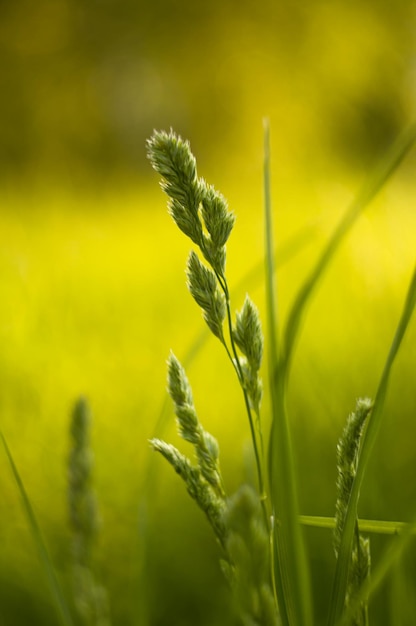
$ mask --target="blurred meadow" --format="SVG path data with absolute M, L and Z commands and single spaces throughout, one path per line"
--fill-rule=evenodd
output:
M 71 0 L 3 1 L 0 9 L 0 425 L 16 461 L 64 589 L 69 592 L 70 547 L 66 493 L 70 413 L 79 395 L 87 396 L 93 413 L 94 480 L 103 522 L 94 555 L 101 580 L 109 592 L 113 624 L 145 626 L 233 624 L 228 592 L 218 564 L 219 550 L 205 521 L 170 468 L 150 451 L 148 440 L 156 430 L 177 443 L 172 409 L 159 421 L 166 396 L 166 360 L 171 348 L 181 360 L 205 330 L 200 312 L 186 290 L 184 268 L 190 245 L 167 214 L 166 199 L 146 158 L 145 142 L 154 129 L 174 130 L 190 141 L 201 175 L 225 195 L 238 219 L 228 246 L 227 268 L 234 310 L 240 307 L 248 290 L 265 321 L 263 261 L 262 118 L 268 116 L 271 124 L 273 195 L 276 241 L 280 252 L 277 279 L 281 320 L 345 209 L 401 130 L 414 120 L 416 108 L 416 7 L 411 0 L 368 2 L 289 1 L 141 2 L 105 0 L 82 3 Z M 310 515 L 334 515 L 336 443 L 357 397 L 374 396 L 413 271 L 416 246 L 416 154 L 415 149 L 360 218 L 336 256 L 309 309 L 295 357 L 289 395 L 289 410 L 299 479 L 301 512 Z M 413 320 L 395 366 L 381 430 L 361 495 L 360 517 L 410 522 L 416 516 L 416 394 L 415 390 L 416 326 Z M 8 463 L 0 452 L 0 626 L 59 624 L 58 618 Z M 187 368 L 201 422 L 219 439 L 223 472 L 230 493 L 252 470 L 248 426 L 239 389 L 219 342 L 209 337 Z M 416 612 L 416 555 L 414 543 L 369 605 L 373 624 L 413 625 Z M 305 529 L 312 570 L 317 625 L 325 622 L 335 560 L 329 530 Z M 373 563 L 391 540 L 374 536 Z

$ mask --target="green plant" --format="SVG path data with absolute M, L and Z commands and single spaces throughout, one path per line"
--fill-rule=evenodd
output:
M 260 372 L 263 358 L 263 333 L 256 305 L 246 296 L 242 309 L 233 317 L 230 290 L 226 275 L 226 244 L 233 228 L 235 219 L 222 196 L 197 175 L 196 163 L 188 144 L 173 133 L 155 133 L 148 143 L 149 156 L 155 169 L 162 175 L 164 189 L 170 198 L 170 211 L 177 225 L 199 249 L 199 255 L 193 250 L 188 258 L 187 273 L 189 290 L 200 308 L 209 331 L 222 345 L 239 382 L 250 428 L 257 471 L 257 486 L 243 484 L 232 494 L 227 494 L 221 472 L 218 441 L 201 425 L 185 370 L 172 352 L 168 361 L 168 385 L 181 437 L 193 446 L 196 459 L 191 459 L 159 437 L 152 440 L 152 447 L 163 455 L 183 480 L 189 493 L 207 517 L 220 546 L 222 569 L 233 591 L 241 623 L 247 626 L 307 626 L 314 622 L 308 554 L 304 543 L 302 527 L 306 525 L 332 529 L 336 563 L 328 614 L 328 626 L 368 626 L 368 600 L 400 558 L 416 530 L 416 524 L 362 519 L 358 517 L 359 492 L 380 425 L 391 372 L 416 305 L 416 275 L 414 271 L 400 318 L 373 401 L 360 399 L 349 417 L 339 442 L 337 451 L 338 477 L 334 518 L 299 515 L 298 484 L 294 467 L 287 399 L 287 389 L 295 345 L 308 303 L 339 245 L 357 218 L 399 164 L 416 138 L 416 127 L 412 128 L 399 139 L 346 213 L 299 292 L 283 329 L 278 325 L 270 185 L 269 127 L 265 126 L 265 199 L 268 375 L 271 412 L 271 430 L 265 434 L 261 411 L 263 388 Z M 91 484 L 93 463 L 90 441 L 90 413 L 86 400 L 80 399 L 75 405 L 71 418 L 71 451 L 68 464 L 68 498 L 72 533 L 73 585 L 69 602 L 62 589 L 25 486 L 5 437 L 0 436 L 60 621 L 65 626 L 76 624 L 106 626 L 110 623 L 106 594 L 94 573 L 92 553 L 98 522 L 97 510 Z M 398 535 L 370 572 L 370 543 L 367 535 L 372 533 Z M 203 341 L 203 337 L 192 345 L 188 357 L 195 356 Z M 152 487 L 150 472 L 146 474 L 145 494 L 149 494 Z M 138 623 L 144 626 L 149 620 L 146 606 Z M 146 594 L 142 583 L 142 601 Z
M 195 159 L 188 143 L 172 132 L 155 132 L 148 142 L 148 153 L 152 166 L 162 176 L 162 187 L 169 198 L 169 211 L 178 228 L 198 247 L 200 255 L 191 250 L 187 266 L 188 289 L 199 307 L 211 332 L 223 345 L 239 382 L 249 423 L 258 479 L 257 491 L 245 484 L 231 497 L 225 493 L 219 465 L 219 448 L 215 438 L 204 429 L 197 415 L 185 370 L 172 353 L 168 363 L 169 394 L 173 400 L 180 436 L 194 446 L 196 463 L 159 438 L 151 441 L 153 448 L 164 456 L 184 481 L 189 493 L 206 515 L 221 546 L 223 569 L 237 598 L 242 624 L 281 624 L 285 626 L 312 626 L 313 616 L 309 565 L 300 523 L 323 525 L 322 518 L 300 518 L 298 504 L 298 487 L 295 473 L 286 398 L 293 352 L 307 305 L 322 275 L 340 244 L 357 218 L 396 168 L 414 141 L 416 132 L 413 127 L 399 139 L 345 215 L 298 294 L 283 332 L 279 333 L 275 288 L 270 181 L 269 136 L 265 126 L 265 170 L 266 274 L 268 329 L 269 383 L 272 417 L 271 432 L 264 436 L 261 417 L 262 383 L 260 373 L 263 351 L 263 335 L 257 309 L 247 296 L 242 309 L 233 318 L 226 272 L 226 244 L 234 225 L 234 217 L 222 195 L 198 176 Z M 415 270 L 401 317 L 374 401 L 358 400 L 355 412 L 350 415 L 338 447 L 338 493 L 335 519 L 328 522 L 334 529 L 334 545 L 337 561 L 327 626 L 343 623 L 359 626 L 368 625 L 367 603 L 373 580 L 378 583 L 411 534 L 413 527 L 406 528 L 395 549 L 383 559 L 370 580 L 370 543 L 361 533 L 366 526 L 373 532 L 384 532 L 386 524 L 358 520 L 357 509 L 359 490 L 378 428 L 391 370 L 416 303 L 416 274 Z

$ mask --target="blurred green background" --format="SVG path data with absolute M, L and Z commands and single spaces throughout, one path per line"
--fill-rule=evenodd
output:
M 65 589 L 69 588 L 69 538 L 66 504 L 69 414 L 79 394 L 88 396 L 94 415 L 95 482 L 103 523 L 95 560 L 110 596 L 114 624 L 146 626 L 234 624 L 218 561 L 219 552 L 205 520 L 161 458 L 152 459 L 147 441 L 154 433 L 165 395 L 165 362 L 171 347 L 181 359 L 203 328 L 202 316 L 186 291 L 183 268 L 190 247 L 166 214 L 166 202 L 145 156 L 145 141 L 155 128 L 172 128 L 190 141 L 202 175 L 224 193 L 238 218 L 228 251 L 228 271 L 235 309 L 241 306 L 246 288 L 264 312 L 261 268 L 263 253 L 262 190 L 262 117 L 270 117 L 276 238 L 279 247 L 303 232 L 303 245 L 278 268 L 279 300 L 283 320 L 298 287 L 354 193 L 401 129 L 413 119 L 416 105 L 416 8 L 411 0 L 349 1 L 189 1 L 69 0 L 2 0 L 0 10 L 0 425 L 14 454 Z M 414 151 L 355 227 L 323 281 L 309 313 L 296 354 L 289 398 L 303 514 L 333 515 L 335 493 L 335 448 L 345 420 L 359 396 L 374 395 L 410 278 L 416 250 Z M 360 510 L 362 517 L 407 521 L 416 515 L 415 379 L 416 329 L 413 322 L 397 362 L 377 448 L 363 488 Z M 0 455 L 0 626 L 59 623 L 4 453 Z M 211 338 L 187 370 L 202 423 L 219 439 L 226 483 L 231 493 L 247 474 L 249 431 L 237 385 L 220 346 Z M 416 571 L 414 546 L 369 607 L 374 624 L 414 624 Z M 316 624 L 324 623 L 334 565 L 329 531 L 306 530 L 315 593 Z M 373 539 L 373 563 L 390 540 Z M 150 461 L 153 473 L 146 511 L 143 500 Z M 177 443 L 172 414 L 163 436 Z

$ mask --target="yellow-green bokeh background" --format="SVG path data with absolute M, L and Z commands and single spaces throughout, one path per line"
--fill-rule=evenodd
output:
M 157 458 L 150 496 L 144 570 L 141 508 L 150 452 L 147 440 L 153 435 L 165 395 L 165 361 L 171 347 L 181 359 L 203 327 L 201 316 L 186 290 L 183 270 L 190 246 L 166 214 L 166 202 L 145 157 L 145 140 L 155 128 L 173 128 L 191 141 L 201 175 L 223 192 L 238 218 L 228 251 L 229 281 L 239 308 L 247 288 L 264 314 L 261 270 L 241 288 L 243 276 L 263 261 L 262 188 L 262 117 L 270 116 L 276 239 L 279 247 L 306 227 L 304 245 L 278 271 L 279 301 L 283 320 L 297 289 L 349 201 L 398 132 L 414 118 L 416 99 L 416 10 L 412 1 L 348 2 L 167 2 L 44 0 L 37 1 L 3 2 L 0 11 L 1 80 L 0 123 L 0 424 L 15 457 L 64 586 L 68 586 L 69 552 L 65 491 L 69 413 L 79 394 L 88 396 L 94 415 L 95 480 L 103 522 L 96 558 L 111 599 L 114 624 L 175 625 L 232 624 L 226 589 L 218 565 L 218 549 L 202 516 L 191 503 L 177 477 Z M 321 285 L 309 313 L 296 354 L 289 398 L 303 514 L 333 515 L 335 493 L 335 446 L 345 418 L 359 396 L 374 394 L 410 278 L 416 252 L 415 158 L 413 154 L 354 227 Z M 397 362 L 377 447 L 362 493 L 361 515 L 372 518 L 410 520 L 416 513 L 415 378 L 416 330 L 413 322 Z M 5 455 L 0 455 L 0 625 L 58 623 Z M 249 433 L 238 389 L 220 346 L 211 338 L 188 369 L 201 421 L 219 439 L 226 483 L 232 491 L 246 472 Z M 415 571 L 413 551 L 370 605 L 375 624 L 413 624 Z M 334 564 L 328 531 L 307 530 L 316 601 L 316 624 L 323 623 Z M 389 541 L 374 539 L 374 563 Z M 177 443 L 172 416 L 163 436 Z

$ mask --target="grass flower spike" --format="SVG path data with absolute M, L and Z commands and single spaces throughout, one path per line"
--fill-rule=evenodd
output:
M 204 319 L 213 335 L 220 340 L 233 367 L 242 390 L 250 427 L 257 468 L 261 498 L 257 495 L 259 506 L 250 512 L 263 529 L 268 547 L 268 518 L 265 497 L 263 446 L 260 417 L 260 406 L 262 395 L 262 382 L 259 374 L 263 351 L 263 339 L 258 311 L 248 296 L 234 322 L 232 317 L 229 290 L 225 272 L 226 262 L 226 244 L 234 226 L 235 217 L 229 210 L 225 198 L 202 178 L 198 178 L 195 160 L 188 144 L 172 133 L 155 132 L 147 144 L 150 160 L 154 168 L 162 177 L 162 187 L 169 197 L 169 211 L 178 227 L 197 245 L 204 261 L 192 250 L 187 260 L 187 288 L 202 311 Z M 197 417 L 188 381 L 184 369 L 172 353 L 168 362 L 169 393 L 174 403 L 180 436 L 194 446 L 197 462 L 196 467 L 174 447 L 158 439 L 151 440 L 153 448 L 164 456 L 184 481 L 190 494 L 205 513 L 224 550 L 224 561 L 232 579 L 238 570 L 230 551 L 232 541 L 238 541 L 235 533 L 228 535 L 229 528 L 225 520 L 229 506 L 236 508 L 235 500 L 226 500 L 218 461 L 219 451 L 217 442 L 211 434 L 204 430 Z M 248 615 L 268 614 L 268 609 L 262 606 L 271 599 L 273 615 L 277 615 L 273 594 L 266 593 L 263 583 L 255 591 L 256 607 L 244 612 Z M 245 549 L 251 556 L 255 546 L 251 539 L 246 544 Z M 275 623 L 269 620 L 259 622 L 268 626 Z M 265 577 L 271 575 L 268 568 Z M 242 502 L 242 496 L 236 500 Z
M 107 595 L 106 590 L 97 583 L 92 568 L 92 553 L 99 525 L 99 520 L 96 499 L 92 486 L 93 454 L 90 445 L 90 427 L 91 417 L 89 407 L 85 399 L 81 398 L 76 404 L 73 411 L 70 430 L 72 443 L 68 466 L 68 498 L 70 523 L 73 536 L 73 591 L 75 607 L 83 626 L 110 626 Z
M 217 279 L 215 273 L 204 265 L 199 259 L 196 253 L 192 251 L 188 259 L 187 268 L 188 287 L 191 294 L 196 302 L 201 308 L 203 312 L 203 317 L 212 333 L 224 343 L 223 325 L 226 315 L 226 307 L 224 295 L 220 292 Z
M 231 581 L 237 600 L 241 621 L 244 626 L 251 626 L 257 624 L 264 626 L 277 626 L 279 622 L 276 604 L 270 578 L 270 568 L 269 535 L 264 523 L 259 495 L 248 485 L 243 485 L 229 501 L 225 520 L 228 531 L 227 548 L 232 564 L 232 572 Z
M 169 393 L 174 403 L 176 416 L 178 421 L 179 433 L 183 439 L 189 442 L 194 446 L 200 470 L 202 475 L 212 487 L 218 496 L 225 497 L 219 465 L 219 449 L 215 438 L 204 430 L 198 419 L 193 402 L 192 393 L 184 370 L 172 352 L 168 362 L 168 373 Z
M 176 357 L 171 353 L 168 362 L 168 390 L 174 404 L 179 433 L 182 438 L 193 445 L 198 465 L 193 464 L 190 460 L 172 445 L 158 439 L 152 439 L 150 442 L 154 450 L 160 453 L 165 458 L 184 481 L 188 492 L 205 514 L 220 544 L 225 551 L 226 533 L 224 525 L 225 493 L 219 463 L 219 449 L 215 438 L 203 428 L 198 418 L 193 402 L 192 392 L 184 370 Z
M 153 167 L 162 177 L 162 188 L 170 198 L 169 211 L 177 225 L 195 244 L 201 245 L 203 241 L 203 234 L 202 225 L 199 215 L 199 210 L 201 199 L 201 186 L 197 178 L 196 161 L 190 150 L 189 144 L 178 137 L 173 133 L 168 134 L 163 132 L 156 132 L 148 142 L 148 155 Z
M 159 132 L 155 131 L 151 139 L 147 141 L 149 159 L 153 167 L 162 177 L 162 188 L 169 197 L 169 211 L 180 230 L 198 245 L 203 256 L 219 277 L 224 277 L 225 267 L 225 246 L 234 225 L 235 217 L 228 209 L 226 201 L 220 193 L 202 179 L 198 178 L 195 158 L 191 152 L 189 144 L 173 133 Z
M 243 375 L 243 383 L 246 389 L 252 409 L 259 415 L 262 396 L 262 382 L 259 373 L 262 361 L 263 353 L 263 337 L 259 315 L 257 309 L 247 294 L 246 298 L 241 312 L 237 312 L 235 326 L 233 330 L 233 339 L 245 357 L 240 359 L 240 364 Z
M 337 466 L 338 470 L 336 511 L 335 515 L 334 542 L 335 553 L 338 557 L 346 515 L 359 459 L 360 447 L 361 440 L 366 421 L 370 414 L 373 402 L 369 399 L 361 399 L 357 401 L 355 411 L 350 414 L 337 447 Z M 369 539 L 361 535 L 357 518 L 355 529 L 345 604 L 348 606 L 369 576 L 371 560 Z M 351 622 L 352 626 L 368 626 L 367 602 L 362 602 L 359 608 L 354 614 Z
M 260 491 L 264 494 L 263 445 L 260 418 L 260 405 L 262 394 L 262 387 L 259 370 L 262 358 L 263 340 L 258 311 L 248 297 L 234 325 L 232 318 L 229 289 L 225 273 L 226 245 L 235 223 L 234 214 L 229 211 L 225 198 L 202 178 L 198 178 L 195 158 L 191 152 L 189 144 L 173 133 L 155 132 L 147 142 L 149 158 L 153 167 L 162 177 L 162 187 L 169 197 L 169 211 L 178 226 L 198 247 L 209 268 L 202 262 L 195 251 L 191 251 L 187 265 L 188 289 L 203 313 L 203 317 L 212 333 L 221 341 L 234 368 L 243 392 L 255 454 Z M 257 415 L 256 424 L 252 411 Z M 238 354 L 239 347 L 243 356 Z M 225 326 L 228 332 L 225 337 Z

